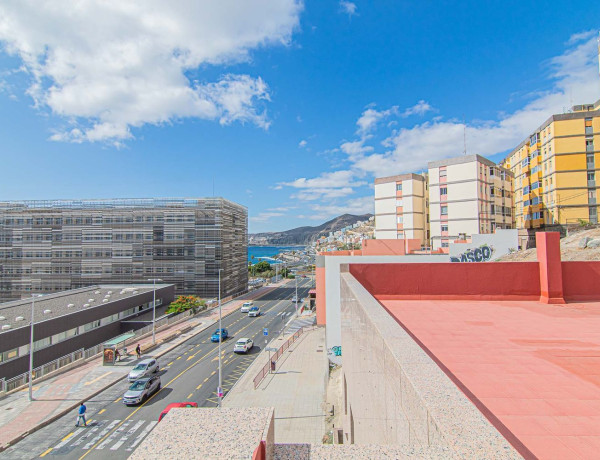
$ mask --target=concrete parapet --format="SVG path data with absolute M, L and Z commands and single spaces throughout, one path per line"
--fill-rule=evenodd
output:
M 406 330 L 402 328 L 364 287 L 349 273 L 341 273 L 342 343 L 346 394 L 345 443 L 352 441 L 357 444 L 403 445 L 418 449 L 439 448 L 451 451 L 450 458 L 521 458 L 518 452 L 486 418 Z

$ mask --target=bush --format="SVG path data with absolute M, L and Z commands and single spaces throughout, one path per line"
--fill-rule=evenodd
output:
M 167 314 L 176 313 L 181 313 L 191 309 L 195 312 L 200 308 L 205 306 L 205 301 L 195 296 L 178 296 L 176 300 L 170 304 L 166 311 Z

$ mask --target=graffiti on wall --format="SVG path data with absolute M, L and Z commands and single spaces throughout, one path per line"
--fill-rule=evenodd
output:
M 342 347 L 340 346 L 335 346 L 333 347 L 328 349 L 328 355 L 332 355 L 337 357 L 342 356 Z
M 494 252 L 494 248 L 488 244 L 484 244 L 476 248 L 470 248 L 462 253 L 455 256 L 451 256 L 450 259 L 451 262 L 485 262 L 490 261 Z

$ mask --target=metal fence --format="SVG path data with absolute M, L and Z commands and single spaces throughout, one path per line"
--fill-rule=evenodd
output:
M 303 333 L 304 328 L 300 328 L 285 342 L 281 346 L 276 353 L 272 355 L 270 360 L 267 363 L 256 376 L 254 379 L 254 389 L 256 389 L 263 379 L 269 374 L 271 365 L 272 362 L 276 362 L 282 355 Z
M 69 364 L 81 359 L 87 359 L 103 352 L 103 344 L 99 344 L 87 349 L 80 349 L 36 368 L 32 372 L 32 380 L 34 381 Z M 9 379 L 0 379 L 0 391 L 7 392 L 28 384 L 29 382 L 29 371 Z M 155 323 L 157 330 L 161 328 L 172 324 L 185 318 L 193 315 L 193 311 L 189 310 L 170 317 L 163 318 Z M 125 342 L 126 345 L 134 342 L 144 335 L 152 331 L 152 324 L 132 332 L 136 335 Z

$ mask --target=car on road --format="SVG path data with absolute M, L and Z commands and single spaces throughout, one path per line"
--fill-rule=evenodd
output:
M 196 408 L 198 407 L 198 403 L 194 402 L 175 402 L 177 403 L 172 403 L 167 406 L 161 413 L 158 419 L 159 423 L 169 411 L 174 408 Z
M 251 301 L 246 301 L 248 302 L 244 302 L 241 308 L 241 313 L 248 313 L 248 312 L 253 305 L 253 302 Z
M 247 338 L 241 338 L 235 343 L 234 348 L 234 353 L 246 353 L 250 350 L 251 350 L 253 346 L 253 342 L 251 339 Z
M 125 393 L 123 396 L 123 403 L 126 405 L 135 405 L 144 402 L 153 394 L 161 388 L 160 376 L 152 376 L 139 379 L 134 382 Z
M 159 371 L 159 365 L 157 360 L 153 358 L 149 358 L 141 361 L 131 370 L 128 376 L 128 381 L 133 382 L 139 379 L 150 375 Z
M 212 336 L 211 337 L 211 341 L 214 342 L 219 342 L 219 338 L 221 337 L 221 341 L 225 341 L 228 337 L 228 333 L 227 329 L 223 328 L 224 329 L 216 329 Z
M 298 301 L 298 300 L 297 296 L 293 296 L 292 298 L 292 302 L 295 303 L 299 302 Z
M 260 316 L 261 313 L 259 307 L 255 306 L 252 306 L 248 312 L 248 317 L 256 317 Z

